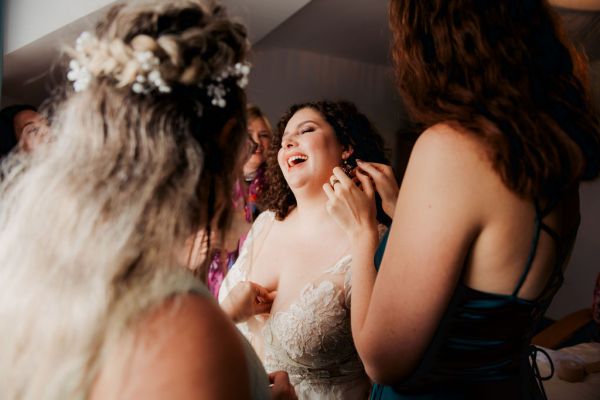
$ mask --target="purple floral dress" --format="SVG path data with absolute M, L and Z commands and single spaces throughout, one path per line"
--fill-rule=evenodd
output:
M 236 212 L 243 212 L 246 222 L 252 223 L 261 212 L 258 205 L 258 199 L 264 189 L 265 179 L 265 168 L 264 163 L 257 171 L 252 180 L 245 182 L 238 180 L 234 186 L 233 203 Z M 247 234 L 239 238 L 237 247 L 234 251 L 229 251 L 221 249 L 213 249 L 211 257 L 211 261 L 208 268 L 207 285 L 212 294 L 218 299 L 219 290 L 225 276 L 237 259 L 241 247 Z

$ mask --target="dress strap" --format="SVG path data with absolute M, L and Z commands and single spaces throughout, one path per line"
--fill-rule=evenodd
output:
M 388 228 L 387 230 L 380 234 L 380 242 L 374 256 L 374 262 L 376 270 L 379 271 L 385 250 L 386 248 L 390 230 Z
M 372 389 L 369 400 L 378 400 L 382 399 L 383 393 L 385 386 L 377 384 L 375 384 Z
M 560 242 L 561 237 L 560 236 L 556 231 L 546 224 L 542 222 L 540 225 L 540 228 L 544 231 L 550 236 L 551 236 L 556 243 L 559 244 Z
M 559 202 L 560 198 L 559 196 L 553 196 L 548 202 L 545 207 L 542 208 L 538 199 L 534 199 L 534 204 L 536 208 L 536 213 L 538 213 L 541 219 L 545 218 L 545 217 L 551 213 L 551 212 Z
M 524 283 L 527 276 L 532 266 L 535 255 L 536 254 L 541 230 L 541 220 L 540 216 L 539 209 L 536 202 L 536 209 L 535 226 L 534 235 L 532 240 L 528 257 L 524 270 L 511 296 L 516 298 Z
M 529 253 L 524 270 L 511 296 L 513 297 L 517 297 L 519 292 L 523 285 L 533 264 L 534 259 L 536 254 L 540 236 L 542 230 L 550 235 L 555 241 L 558 247 L 560 243 L 560 236 L 551 228 L 542 221 L 554 208 L 559 201 L 559 197 L 553 197 L 546 205 L 546 206 L 542 208 L 537 197 L 533 200 L 535 208 L 534 233 L 531 244 Z
M 275 213 L 271 211 L 264 211 L 257 217 L 247 235 L 243 239 L 243 243 L 239 247 L 239 258 L 246 257 L 249 251 L 257 251 L 254 248 L 254 240 L 266 229 L 270 229 L 275 221 Z
M 554 365 L 551 358 L 547 352 L 543 349 L 537 346 L 531 345 L 529 353 L 529 357 L 531 364 L 532 369 L 539 389 L 542 395 L 542 399 L 547 400 L 547 396 L 544 388 L 543 381 L 551 379 L 554 374 Z M 537 353 L 542 353 L 548 361 L 550 366 L 550 371 L 549 375 L 545 376 L 541 376 L 537 362 Z

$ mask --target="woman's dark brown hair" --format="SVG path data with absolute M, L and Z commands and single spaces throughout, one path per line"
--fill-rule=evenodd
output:
M 600 167 L 600 140 L 598 120 L 593 114 L 585 84 L 586 63 L 564 36 L 557 17 L 545 0 L 390 0 L 390 24 L 393 35 L 393 54 L 399 88 L 413 118 L 425 128 L 443 122 L 454 122 L 481 138 L 487 145 L 493 166 L 507 187 L 522 196 L 531 197 L 556 196 L 581 181 L 597 177 Z
M 357 159 L 368 161 L 389 164 L 384 145 L 384 141 L 368 118 L 358 110 L 353 103 L 346 101 L 319 101 L 292 105 L 279 121 L 267 154 L 267 168 L 266 173 L 267 187 L 262 200 L 263 206 L 269 210 L 274 211 L 278 220 L 283 220 L 296 205 L 296 200 L 282 173 L 276 156 L 281 148 L 282 139 L 287 123 L 298 110 L 309 108 L 319 112 L 328 124 L 332 127 L 338 141 L 344 148 L 352 148 L 353 152 L 348 161 L 353 167 Z M 377 199 L 378 219 L 381 223 L 390 223 L 381 209 L 380 199 Z

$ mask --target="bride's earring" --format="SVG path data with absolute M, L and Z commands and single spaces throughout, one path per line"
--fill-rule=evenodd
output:
M 349 159 L 342 159 L 342 163 L 341 167 L 345 174 L 349 176 L 353 176 L 351 174 L 353 170 L 353 168 L 350 164 L 348 160 Z

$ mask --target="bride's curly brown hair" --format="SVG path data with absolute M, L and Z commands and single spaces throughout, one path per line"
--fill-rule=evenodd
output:
M 599 124 L 590 104 L 586 84 L 587 64 L 565 37 L 558 18 L 546 0 L 391 0 L 389 8 L 393 39 L 392 50 L 399 89 L 414 120 L 425 128 L 444 122 L 454 122 L 481 138 L 487 145 L 491 162 L 506 186 L 523 197 L 551 197 L 571 188 L 581 180 L 593 179 L 598 175 L 600 167 L 600 147 Z
M 309 102 L 292 105 L 284 114 L 279 121 L 267 153 L 267 167 L 266 172 L 267 186 L 261 200 L 262 208 L 274 211 L 277 220 L 283 220 L 296 206 L 296 200 L 282 173 L 277 159 L 286 125 L 295 113 L 302 109 L 310 108 L 318 112 L 333 129 L 337 139 L 344 149 L 352 148 L 353 152 L 348 161 L 350 165 L 355 166 L 356 159 L 373 162 L 389 164 L 388 151 L 385 147 L 383 139 L 369 119 L 352 103 L 348 101 L 324 101 Z M 379 222 L 389 225 L 390 221 L 381 208 L 381 200 L 377 196 L 377 217 Z

